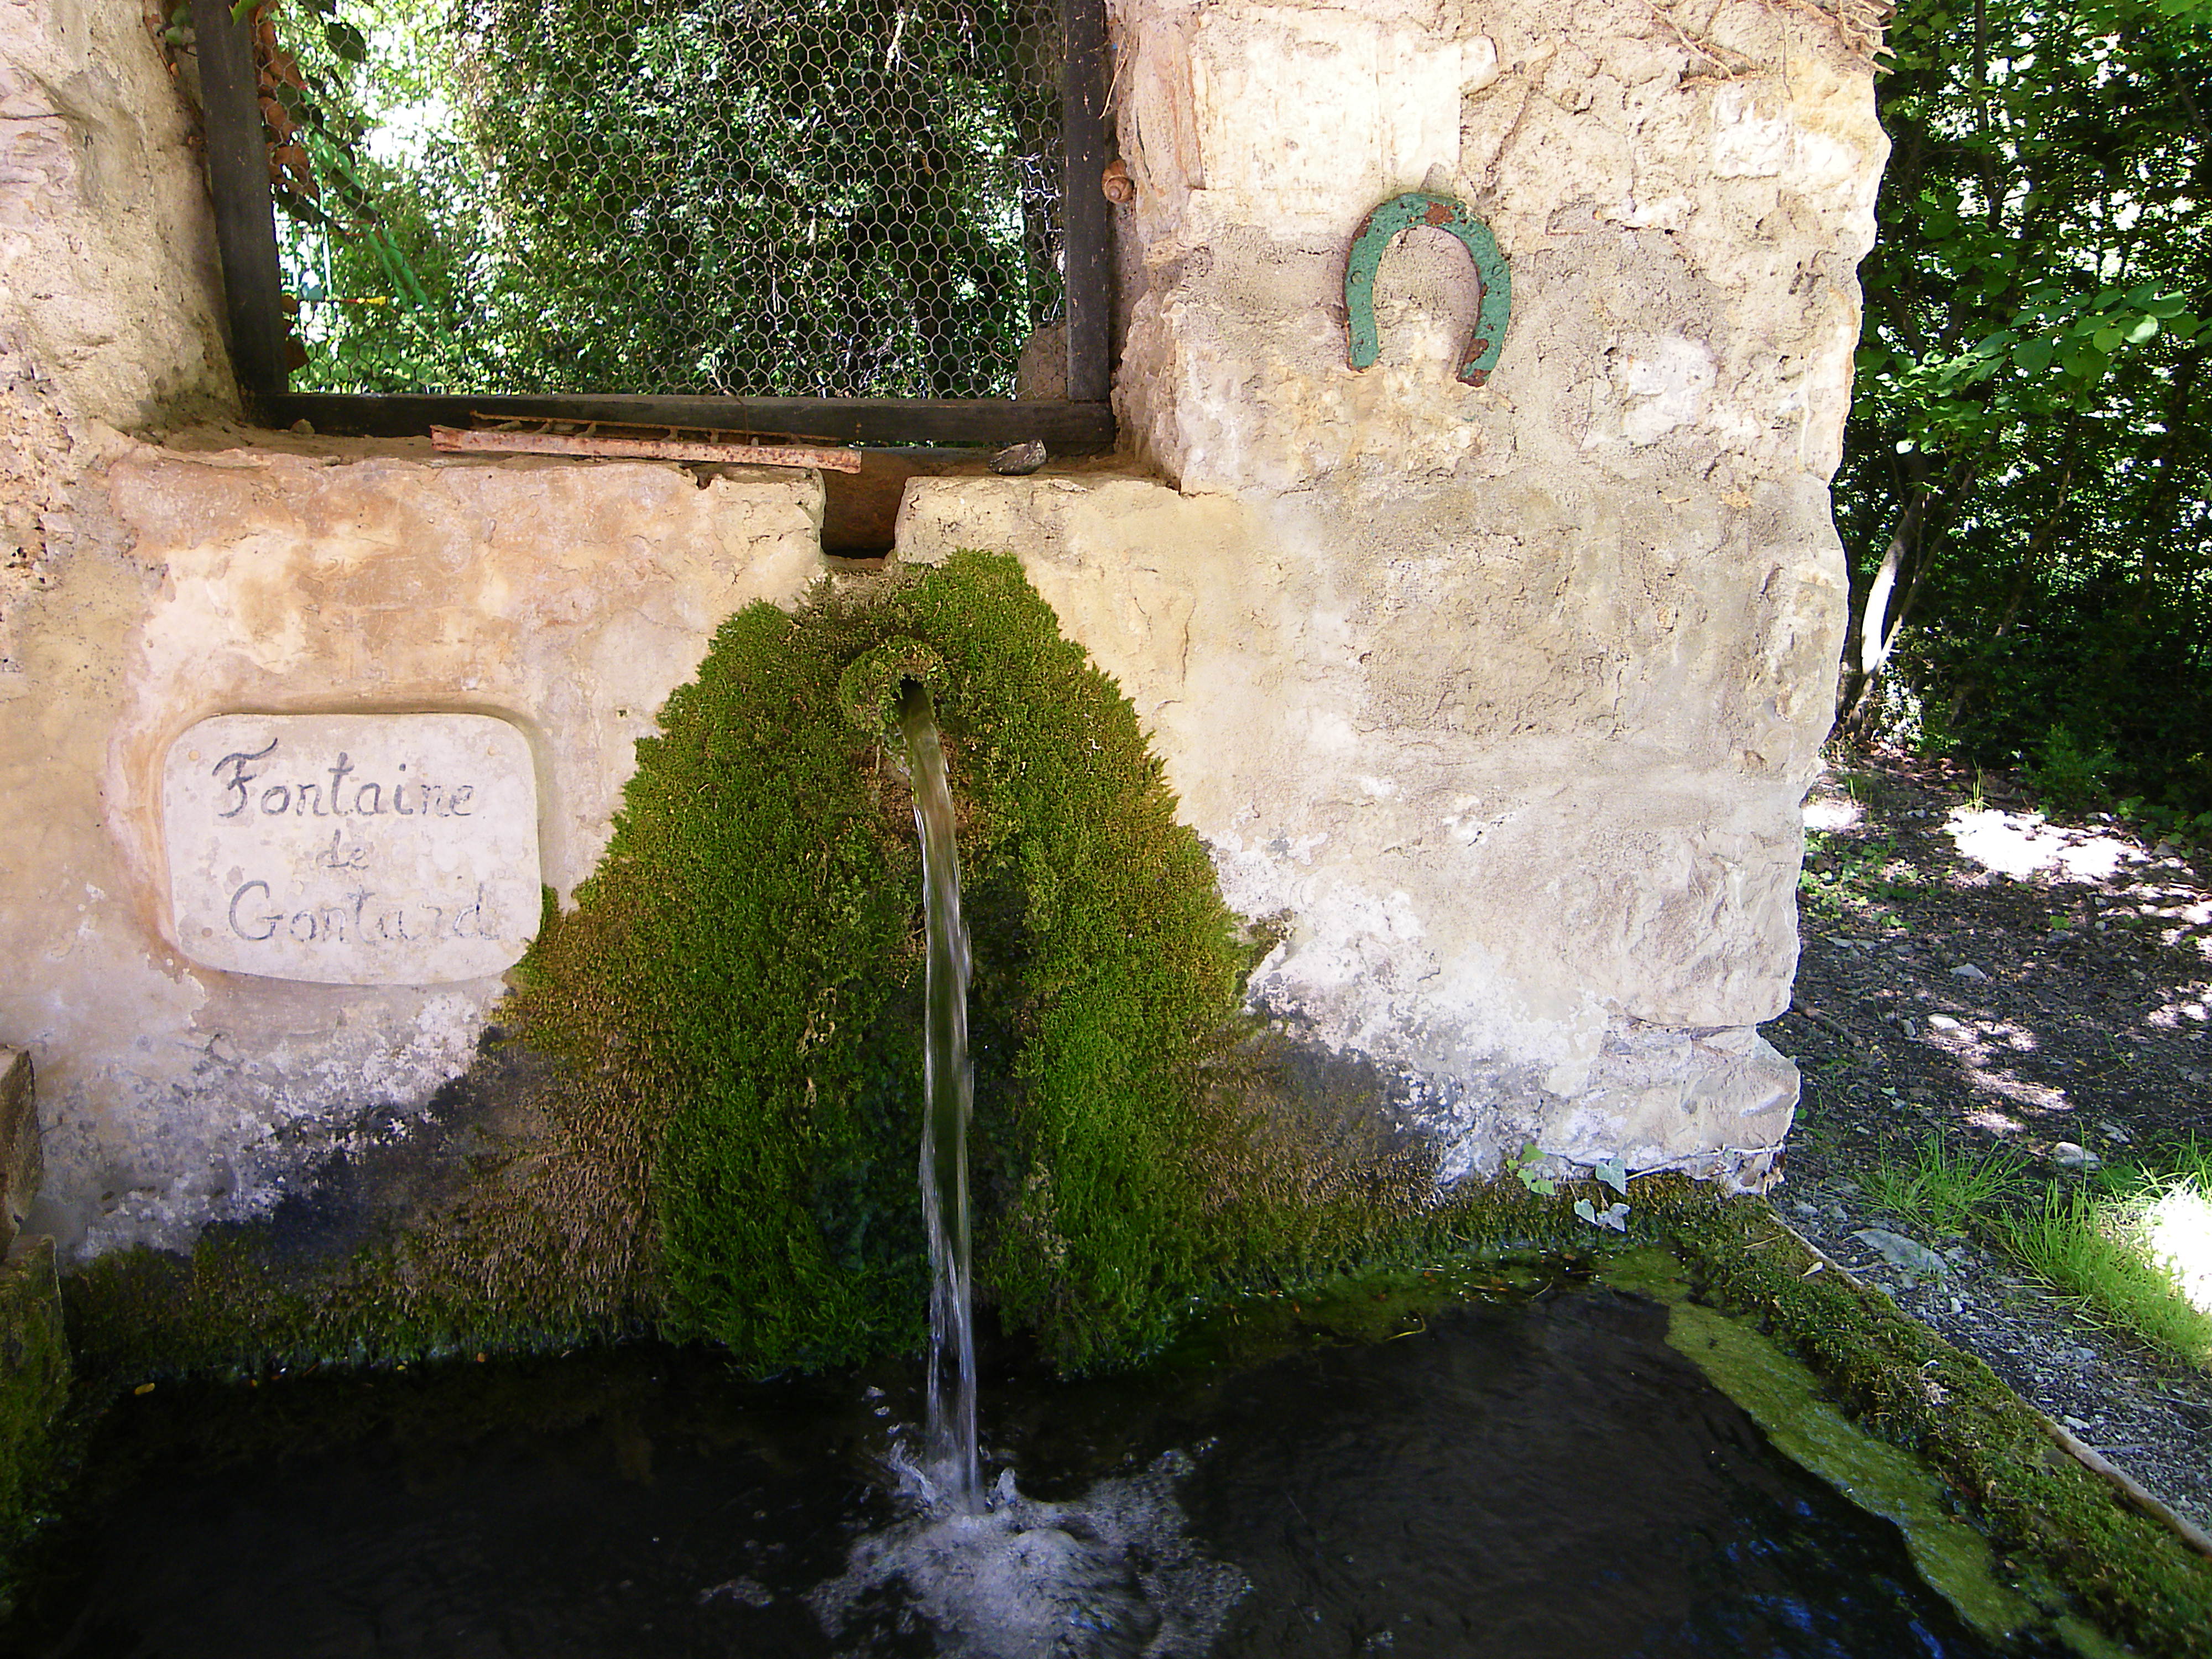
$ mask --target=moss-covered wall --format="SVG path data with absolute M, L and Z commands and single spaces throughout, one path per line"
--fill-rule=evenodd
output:
M 190 1262 L 143 1252 L 101 1258 L 72 1287 L 89 1348 L 123 1370 L 228 1368 L 553 1344 L 643 1328 L 716 1341 L 755 1369 L 840 1363 L 919 1344 L 927 1298 L 917 1179 L 921 1093 L 921 889 L 911 807 L 890 711 L 906 678 L 929 683 L 947 736 L 971 938 L 979 1293 L 1070 1369 L 1121 1359 L 1161 1341 L 1194 1296 L 1342 1267 L 1429 1194 L 1429 1154 L 1395 1144 L 1372 1110 L 1380 1079 L 1303 1055 L 1239 1013 L 1239 980 L 1256 943 L 1239 937 L 1199 840 L 1182 825 L 1127 700 L 1067 641 L 1012 557 L 971 551 L 934 568 L 822 586 L 794 612 L 758 604 L 731 617 L 645 742 L 605 860 L 568 911 L 552 908 L 501 1014 L 503 1049 L 480 1062 L 437 1158 L 371 1157 L 322 1196 L 306 1195 L 269 1223 L 210 1231 Z

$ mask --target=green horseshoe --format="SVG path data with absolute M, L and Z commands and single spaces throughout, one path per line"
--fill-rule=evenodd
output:
M 1374 286 L 1383 252 L 1398 234 L 1414 226 L 1428 226 L 1450 232 L 1466 246 L 1475 265 L 1480 295 L 1478 321 L 1456 379 L 1469 386 L 1482 386 L 1498 359 L 1510 314 L 1510 283 L 1507 264 L 1489 229 L 1455 198 L 1416 191 L 1395 196 L 1376 207 L 1362 222 L 1351 246 L 1345 282 L 1351 368 L 1362 371 L 1376 363 L 1380 349 L 1374 313 Z

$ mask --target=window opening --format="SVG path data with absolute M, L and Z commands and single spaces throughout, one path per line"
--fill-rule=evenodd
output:
M 240 380 L 271 418 L 302 415 L 325 430 L 416 431 L 466 404 L 479 413 L 653 422 L 844 441 L 984 442 L 1034 434 L 1075 448 L 1111 439 L 1106 410 L 1103 19 L 1097 0 L 263 0 L 237 17 L 219 0 L 191 0 Z M 1026 349 L 1029 380 L 1048 358 L 1066 394 L 1013 404 Z

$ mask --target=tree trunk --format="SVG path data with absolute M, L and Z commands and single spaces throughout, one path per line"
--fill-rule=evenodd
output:
M 1896 647 L 1917 587 L 1922 566 L 1921 544 L 1929 494 L 1923 462 L 1912 469 L 1902 513 L 1847 635 L 1843 676 L 1838 690 L 1837 726 L 1855 730 L 1861 726 L 1869 696 Z M 1903 599 L 1896 598 L 1901 582 Z

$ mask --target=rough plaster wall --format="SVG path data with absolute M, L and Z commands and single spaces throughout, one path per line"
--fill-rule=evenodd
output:
M 98 467 L 120 430 L 235 412 L 236 397 L 219 328 L 220 282 L 210 210 L 185 107 L 147 31 L 139 0 L 0 0 L 0 700 L 21 690 L 16 632 L 25 598 L 44 585 L 77 535 L 80 482 Z
M 1291 923 L 1254 990 L 1334 1045 L 1361 1048 L 1419 1074 L 1451 1170 L 1488 1169 L 1524 1135 L 1577 1163 L 1614 1155 L 1756 1181 L 1795 1104 L 1796 1073 L 1752 1029 L 1784 1007 L 1794 969 L 1799 803 L 1828 720 L 1844 591 L 1825 486 L 1838 459 L 1882 140 L 1869 71 L 1815 12 L 1753 3 L 1176 3 L 1125 0 L 1115 15 L 1121 146 L 1139 195 L 1121 216 L 1125 270 L 1139 270 L 1116 395 L 1127 441 L 1174 483 L 942 480 L 909 486 L 901 556 L 929 560 L 959 544 L 1015 548 L 1070 628 L 1133 696 L 1238 908 Z M 1383 358 L 1364 374 L 1345 367 L 1343 257 L 1361 216 L 1391 193 L 1428 186 L 1470 201 L 1511 261 L 1515 313 L 1496 374 L 1478 391 L 1451 377 L 1477 298 L 1465 254 L 1439 232 L 1413 232 L 1386 260 L 1376 290 Z
M 791 603 L 819 571 L 820 485 L 812 475 L 751 471 L 701 487 L 681 469 L 659 465 L 466 462 L 431 457 L 427 443 L 337 445 L 335 456 L 272 448 L 183 453 L 116 441 L 99 507 L 26 619 L 22 694 L 0 718 L 0 812 L 12 829 L 0 852 L 0 1030 L 35 1052 L 46 1132 L 47 1188 L 36 1224 L 82 1252 L 138 1241 L 177 1245 L 209 1218 L 254 1212 L 376 1107 L 405 1113 L 469 1063 L 500 979 L 420 989 L 328 987 L 226 974 L 191 965 L 167 944 L 159 772 L 170 739 L 214 713 L 436 709 L 499 714 L 522 727 L 538 759 L 545 879 L 565 896 L 597 862 L 639 738 L 671 690 L 691 675 L 721 619 L 756 599 Z
M 205 190 L 185 108 L 149 34 L 139 0 L 0 0 L 0 325 L 74 416 L 125 428 L 220 413 L 236 403 L 217 323 L 220 283 Z

